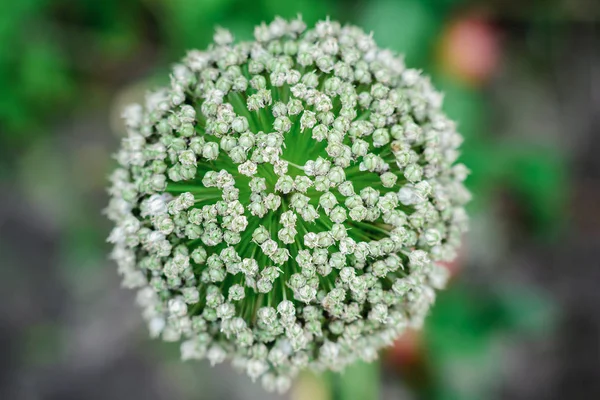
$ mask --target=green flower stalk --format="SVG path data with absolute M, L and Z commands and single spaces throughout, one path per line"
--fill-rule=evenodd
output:
M 132 105 L 123 112 L 128 132 L 116 156 L 120 166 L 112 175 L 107 215 L 116 225 L 108 240 L 114 244 L 113 256 L 125 286 L 139 289 L 137 298 L 152 335 L 167 341 L 181 341 L 182 359 L 208 359 L 213 365 L 227 359 L 269 390 L 286 391 L 300 369 L 340 370 L 357 359 L 371 361 L 407 327 L 419 327 L 448 275 L 439 262 L 453 259 L 468 221 L 463 206 L 470 197 L 463 184 L 468 169 L 456 163 L 461 137 L 441 110 L 442 97 L 419 71 L 406 68 L 401 58 L 377 47 L 371 36 L 354 27 L 327 20 L 308 31 L 301 19 L 287 22 L 279 18 L 255 28 L 255 41 L 235 44 L 230 32 L 219 28 L 208 51 L 192 51 L 172 70 L 171 85 L 148 94 L 145 105 Z

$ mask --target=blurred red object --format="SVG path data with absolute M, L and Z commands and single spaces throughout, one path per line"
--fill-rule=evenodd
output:
M 386 353 L 386 361 L 391 365 L 397 367 L 401 370 L 424 363 L 424 350 L 421 343 L 421 331 L 409 329 L 402 334 L 394 343 L 390 349 Z M 450 275 L 450 280 L 460 273 L 461 267 L 464 260 L 465 252 L 465 245 L 459 250 L 458 254 L 454 260 L 450 262 L 441 262 L 440 264 L 447 268 Z
M 453 261 L 449 262 L 440 262 L 438 263 L 448 269 L 450 275 L 450 279 L 451 279 L 460 273 L 462 261 L 463 261 L 463 254 L 460 250 L 457 256 Z
M 393 365 L 400 368 L 418 364 L 421 360 L 422 354 L 423 354 L 421 346 L 421 336 L 419 331 L 411 330 L 407 330 L 398 338 L 388 352 L 386 357 L 388 362 Z
M 440 65 L 443 70 L 455 78 L 472 85 L 479 85 L 486 82 L 494 72 L 499 62 L 501 50 L 499 37 L 497 29 L 486 19 L 480 16 L 463 16 L 453 20 L 443 31 L 438 50 Z

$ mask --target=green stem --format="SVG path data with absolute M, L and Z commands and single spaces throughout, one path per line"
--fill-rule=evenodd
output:
M 360 361 L 349 366 L 341 373 L 329 373 L 329 385 L 331 392 L 331 400 L 376 400 L 380 398 L 380 364 L 378 361 L 367 363 Z

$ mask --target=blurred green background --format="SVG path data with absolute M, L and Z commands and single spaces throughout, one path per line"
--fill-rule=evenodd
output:
M 229 28 L 239 40 L 250 39 L 254 25 L 278 15 L 289 19 L 300 12 L 309 26 L 326 16 L 372 30 L 379 45 L 404 53 L 409 66 L 423 69 L 445 93 L 445 107 L 465 137 L 462 160 L 473 171 L 468 183 L 475 197 L 470 206 L 472 229 L 459 260 L 448 266 L 454 275 L 449 288 L 441 294 L 423 332 L 409 332 L 381 356 L 382 363 L 375 368 L 359 366 L 346 372 L 343 399 L 367 399 L 361 390 L 376 384 L 381 399 L 527 399 L 600 398 L 600 318 L 596 306 L 600 300 L 600 157 L 600 6 L 596 0 L 493 1 L 441 0 L 303 0 L 286 2 L 277 0 L 24 0 L 0 2 L 0 249 L 3 277 L 0 282 L 0 399 L 276 399 L 225 365 L 210 369 L 205 363 L 179 363 L 177 346 L 149 340 L 131 293 L 120 288 L 115 266 L 107 260 L 109 222 L 100 214 L 108 199 L 104 190 L 122 128 L 119 116 L 122 105 L 140 99 L 146 90 L 164 82 L 169 66 L 192 48 L 204 48 L 211 40 L 215 25 Z M 329 400 L 331 380 L 303 374 L 285 399 Z

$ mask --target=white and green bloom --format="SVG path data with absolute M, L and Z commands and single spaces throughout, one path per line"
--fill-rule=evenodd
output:
M 461 137 L 441 110 L 442 97 L 419 71 L 406 68 L 401 57 L 377 47 L 371 37 L 358 28 L 327 20 L 308 31 L 301 19 L 286 21 L 279 19 L 255 28 L 255 41 L 234 44 L 231 33 L 219 28 L 208 51 L 192 51 L 172 70 L 170 86 L 149 93 L 144 106 L 129 106 L 123 114 L 128 132 L 115 158 L 121 166 L 112 174 L 107 215 L 116 225 L 109 238 L 125 286 L 139 289 L 138 299 L 152 335 L 181 343 L 182 359 L 208 359 L 213 365 L 228 359 L 270 390 L 285 391 L 301 368 L 340 370 L 358 358 L 372 360 L 380 347 L 388 345 L 408 326 L 420 325 L 447 275 L 439 262 L 453 260 L 467 222 L 463 205 L 470 197 L 462 182 L 468 174 L 464 166 L 456 163 Z

